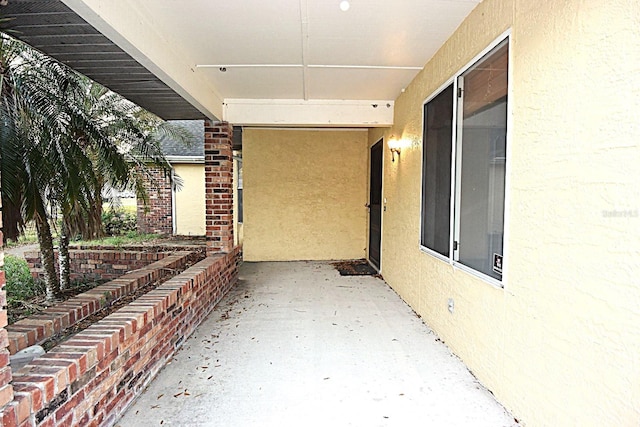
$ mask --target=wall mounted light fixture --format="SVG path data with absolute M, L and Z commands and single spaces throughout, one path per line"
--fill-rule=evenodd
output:
M 394 163 L 396 154 L 397 154 L 398 158 L 400 158 L 401 150 L 401 141 L 397 140 L 395 140 L 392 136 L 392 138 L 388 140 L 388 145 L 391 152 L 392 158 L 392 163 L 393 161 Z

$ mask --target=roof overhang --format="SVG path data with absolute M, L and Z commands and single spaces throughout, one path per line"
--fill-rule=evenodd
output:
M 132 55 L 121 47 L 125 43 L 120 39 L 120 46 L 100 32 L 95 22 L 91 23 L 82 18 L 73 10 L 59 0 L 10 0 L 7 6 L 0 7 L 0 16 L 10 19 L 3 26 L 3 30 L 105 86 L 160 117 L 164 119 L 196 119 L 221 117 L 214 114 L 189 97 L 179 84 L 173 81 L 141 56 Z

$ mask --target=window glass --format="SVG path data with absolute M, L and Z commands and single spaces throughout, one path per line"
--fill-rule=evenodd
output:
M 460 100 L 462 104 L 458 129 L 459 206 L 457 206 L 458 244 L 457 260 L 463 264 L 497 279 L 501 278 L 504 226 L 505 163 L 507 120 L 507 93 L 508 45 L 505 41 L 458 78 L 458 86 L 462 88 Z

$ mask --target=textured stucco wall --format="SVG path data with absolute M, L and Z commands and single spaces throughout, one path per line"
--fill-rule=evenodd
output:
M 183 186 L 181 190 L 176 191 L 176 234 L 181 235 L 188 235 L 205 236 L 205 189 L 204 164 L 173 164 L 175 173 L 181 177 L 183 181 Z
M 385 149 L 384 193 L 388 203 L 383 222 L 383 276 L 423 317 L 502 403 L 529 426 L 566 426 L 640 425 L 640 3 L 633 0 L 486 0 L 475 9 L 395 103 L 395 126 L 386 135 L 403 136 L 409 146 L 403 149 L 401 160 L 393 163 Z M 504 289 L 497 288 L 419 250 L 422 113 L 423 101 L 508 28 L 512 30 L 512 53 L 509 101 L 511 113 L 508 168 Z M 453 315 L 447 311 L 448 297 L 456 301 Z M 380 135 L 370 135 L 369 144 L 373 144 Z
M 367 159 L 367 130 L 283 130 L 245 129 L 243 137 L 244 227 L 243 251 L 245 260 L 251 261 L 268 260 L 308 260 L 364 258 L 366 245 Z

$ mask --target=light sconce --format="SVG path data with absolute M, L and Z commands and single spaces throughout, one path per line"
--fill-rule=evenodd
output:
M 401 150 L 401 141 L 393 139 L 389 139 L 388 144 L 392 157 L 392 163 L 393 161 L 394 163 L 396 154 L 397 154 L 398 158 L 400 158 Z

